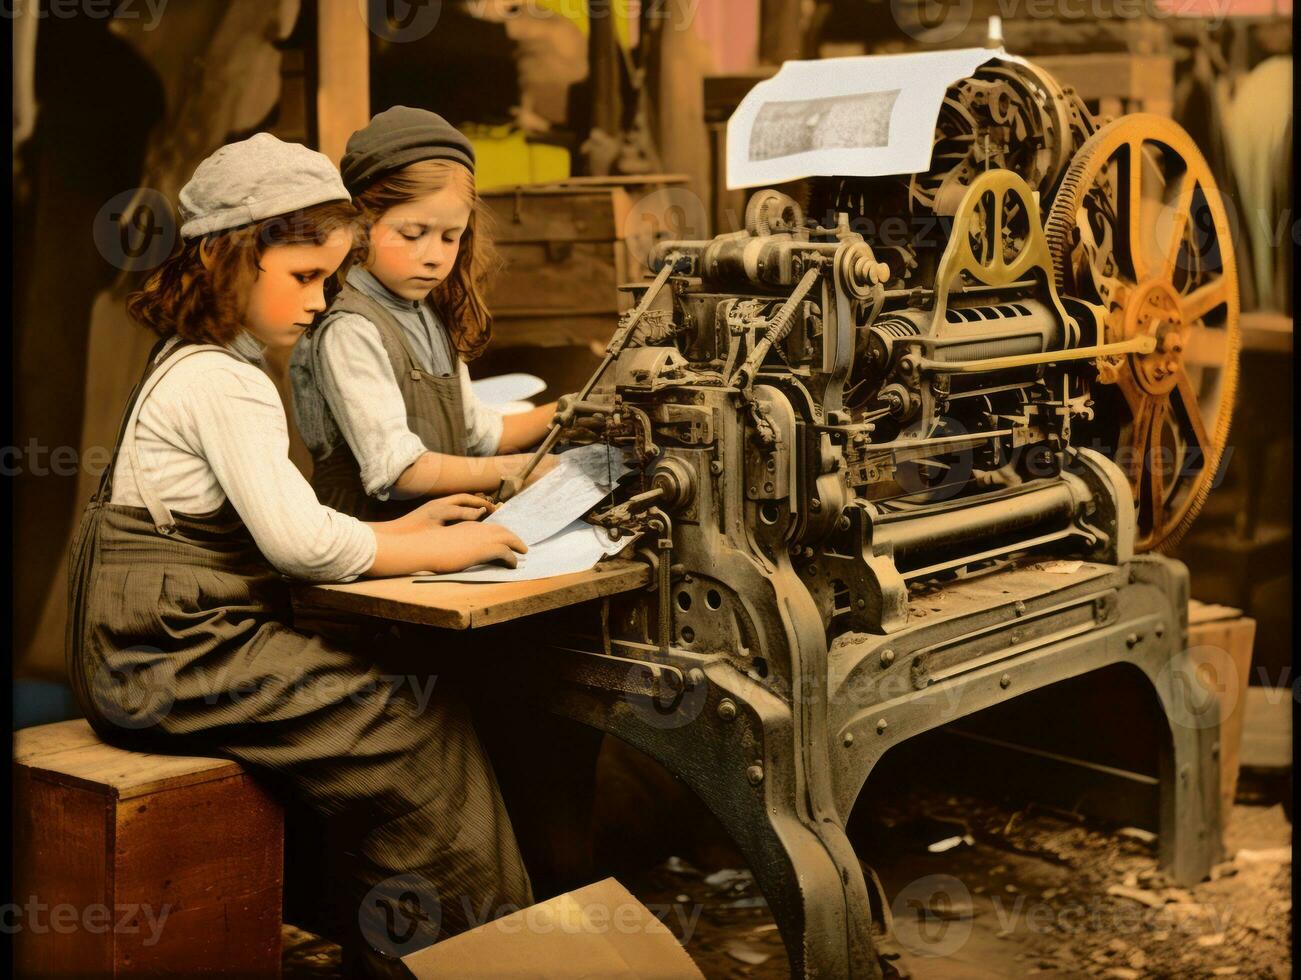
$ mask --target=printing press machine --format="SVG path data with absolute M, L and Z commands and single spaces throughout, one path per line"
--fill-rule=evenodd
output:
M 728 127 L 729 182 L 753 187 L 742 228 L 708 240 L 657 242 L 600 367 L 582 391 L 562 399 L 543 451 L 603 441 L 635 467 L 588 519 L 630 539 L 617 567 L 637 567 L 636 584 L 588 591 L 545 628 L 549 646 L 512 659 L 513 682 L 559 714 L 625 740 L 682 779 L 716 815 L 745 856 L 781 930 L 794 977 L 880 977 L 867 884 L 844 827 L 876 761 L 899 742 L 1037 689 L 1122 663 L 1147 680 L 1168 722 L 1160 756 L 1160 863 L 1182 884 L 1202 879 L 1219 856 L 1218 712 L 1187 641 L 1188 572 L 1160 552 L 1177 542 L 1212 489 L 1227 437 L 1237 369 L 1238 297 L 1230 224 L 1206 162 L 1183 130 L 1168 119 L 1140 114 L 1100 121 L 1040 68 L 999 50 L 791 62 L 747 96 Z

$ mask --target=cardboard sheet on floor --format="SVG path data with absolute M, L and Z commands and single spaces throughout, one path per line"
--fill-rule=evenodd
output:
M 522 910 L 406 956 L 402 961 L 418 980 L 455 977 L 459 980 L 509 980 L 516 977 L 532 980 L 704 980 L 703 976 L 671 931 L 615 879 L 608 878 Z

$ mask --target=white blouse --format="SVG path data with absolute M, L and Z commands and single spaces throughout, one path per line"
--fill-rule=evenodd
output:
M 228 347 L 239 359 L 217 351 L 199 351 L 174 365 L 147 396 L 140 411 L 135 435 L 141 468 L 169 509 L 179 514 L 200 515 L 215 511 L 229 499 L 264 556 L 278 571 L 293 578 L 314 581 L 350 581 L 372 567 L 377 547 L 374 533 L 366 524 L 319 503 L 311 486 L 289 459 L 289 437 L 284 407 L 274 383 L 261 366 L 262 347 L 252 336 L 242 332 Z M 111 503 L 144 507 L 128 455 L 120 453 L 114 474 Z
M 344 439 L 358 462 L 364 491 L 380 500 L 387 499 L 401 474 L 428 450 L 410 429 L 403 397 L 376 325 L 364 316 L 348 313 L 331 316 L 329 326 L 313 338 L 303 338 L 294 353 L 297 371 L 291 370 L 295 414 L 299 431 L 316 460 L 323 459 Z M 501 412 L 481 402 L 473 391 L 467 366 L 458 358 L 443 324 L 426 301 L 407 301 L 393 295 L 369 272 L 357 266 L 348 272 L 348 283 L 390 309 L 404 332 L 418 365 L 428 373 L 448 377 L 455 370 L 460 382 L 468 456 L 491 456 L 498 452 L 503 429 Z M 319 357 L 311 357 L 311 344 L 319 344 Z M 320 371 L 310 369 L 314 360 Z

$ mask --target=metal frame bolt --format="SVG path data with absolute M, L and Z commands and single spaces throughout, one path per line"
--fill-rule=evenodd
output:
M 893 650 L 888 649 L 881 651 L 880 658 L 880 662 L 882 667 L 888 666 L 894 662 L 896 656 Z
M 730 699 L 724 698 L 719 703 L 717 709 L 718 716 L 723 720 L 729 722 L 734 720 L 737 714 L 736 704 Z
M 887 719 L 881 718 L 876 723 L 876 730 L 878 734 L 883 734 L 886 730 L 888 726 Z
M 1129 648 L 1133 648 L 1140 642 L 1141 638 L 1140 634 L 1131 631 L 1126 637 L 1126 643 Z
M 847 748 L 853 745 L 854 739 L 853 732 L 844 734 L 842 741 L 843 746 Z
M 1026 608 L 1024 601 L 1017 600 L 1014 606 L 1014 612 L 1016 616 L 1020 616 L 1024 615 Z
M 1008 673 L 1004 673 L 1000 678 L 1000 688 L 1007 689 L 1011 684 L 1011 678 Z
M 746 773 L 747 778 L 751 785 L 757 786 L 763 781 L 764 775 L 763 767 L 759 765 L 752 765 L 747 768 Z

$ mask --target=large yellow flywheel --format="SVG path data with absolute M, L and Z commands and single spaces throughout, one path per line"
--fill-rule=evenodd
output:
M 1104 343 L 1148 334 L 1157 341 L 1154 351 L 1098 360 L 1094 417 L 1084 438 L 1114 458 L 1127 475 L 1136 501 L 1140 550 L 1170 550 L 1185 533 L 1214 485 L 1227 441 L 1237 381 L 1240 340 L 1238 280 L 1229 215 L 1208 166 L 1187 133 L 1172 120 L 1139 113 L 1117 119 L 1094 133 L 1077 151 L 1054 196 L 1045 227 L 1059 290 L 1106 308 Z

